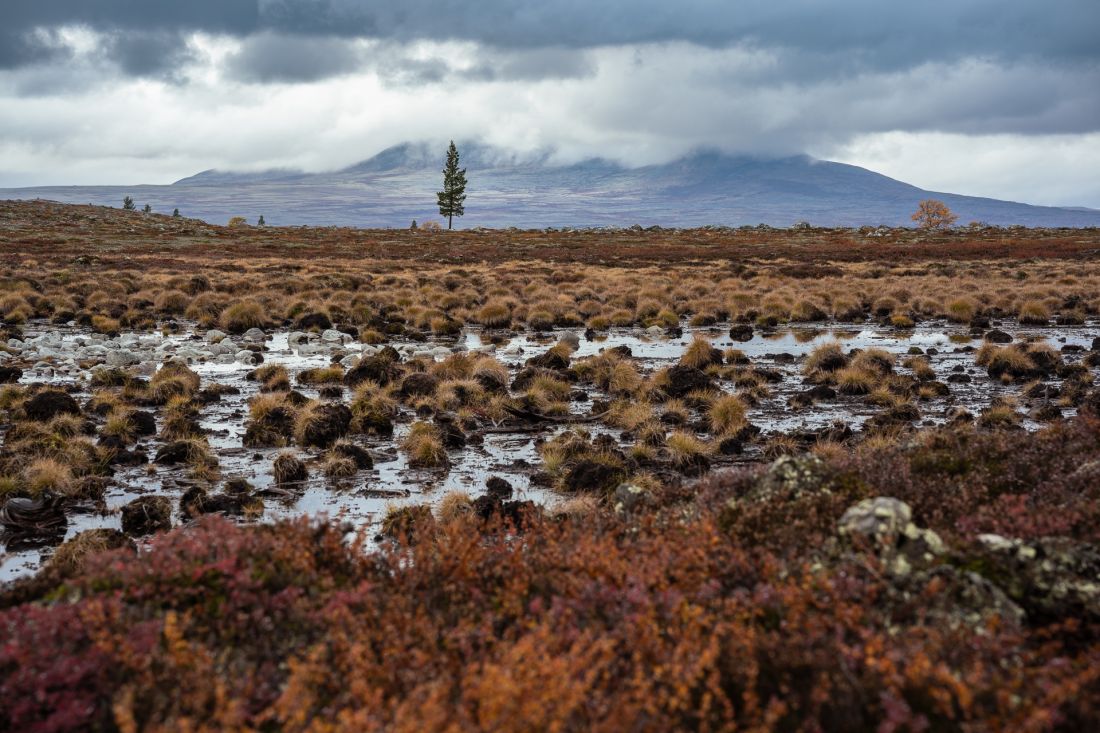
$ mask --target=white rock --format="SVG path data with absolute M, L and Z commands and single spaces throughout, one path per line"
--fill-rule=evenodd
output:
M 203 339 L 208 343 L 215 344 L 225 339 L 227 334 L 217 329 L 211 329 L 206 332 Z
M 644 331 L 649 336 L 654 337 L 658 337 L 664 335 L 664 329 L 658 326 L 651 326 Z
M 321 338 L 323 341 L 341 343 L 347 338 L 351 338 L 348 335 L 334 329 L 327 329 L 322 333 Z
M 432 355 L 437 358 L 445 358 L 451 355 L 452 351 L 445 347 L 436 347 L 431 350 Z
M 309 340 L 309 335 L 303 332 L 297 331 L 293 331 L 287 336 L 288 345 L 293 346 Z
M 574 350 L 578 349 L 580 345 L 580 338 L 575 332 L 567 331 L 562 333 L 559 339 L 559 342 L 567 345 Z
M 234 354 L 221 354 L 216 357 L 215 363 L 220 364 L 232 364 L 236 363 L 236 358 Z
M 361 359 L 360 355 L 350 354 L 341 359 L 340 364 L 347 369 L 351 369 L 358 365 Z
M 262 342 L 266 340 L 266 335 L 260 328 L 250 328 L 243 335 L 244 340 L 252 342 Z
M 140 356 L 132 351 L 122 349 L 109 352 L 106 356 L 106 362 L 108 366 L 117 367 L 122 367 L 137 363 L 141 361 Z
M 259 363 L 258 360 L 258 356 L 255 352 L 248 350 L 240 350 L 235 355 L 235 360 L 240 363 L 252 365 Z

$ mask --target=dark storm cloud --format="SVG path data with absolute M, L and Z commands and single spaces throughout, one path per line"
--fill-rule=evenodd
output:
M 143 0 L 4 0 L 4 35 L 0 41 L 0 65 L 11 67 L 33 63 L 56 52 L 34 35 L 36 30 L 76 24 L 116 34 L 202 31 L 243 37 L 265 31 L 286 35 L 354 37 L 397 41 L 426 40 L 467 40 L 499 48 L 566 47 L 576 48 L 677 41 L 715 47 L 736 44 L 798 51 L 838 69 L 894 70 L 933 60 L 944 61 L 973 56 L 1009 60 L 1040 58 L 1059 63 L 1100 63 L 1100 3 L 1096 0 L 1047 0 L 1041 3 L 1006 0 L 928 0 L 918 3 L 891 3 L 880 0 L 741 0 L 522 0 L 194 0 L 150 3 Z M 821 71 L 821 63 L 804 65 L 807 71 Z M 170 45 L 164 49 L 168 58 L 179 49 Z
M 361 55 L 348 40 L 337 38 L 284 36 L 262 33 L 244 40 L 240 50 L 227 58 L 226 71 L 231 77 L 245 82 L 309 82 L 353 71 L 362 64 Z
M 122 72 L 130 76 L 174 78 L 182 66 L 195 57 L 188 43 L 186 36 L 177 31 L 141 31 L 115 32 L 106 37 L 99 52 L 106 58 L 117 65 Z
M 224 69 L 234 80 L 257 83 L 279 82 L 306 83 L 369 68 L 387 83 L 412 86 L 454 79 L 485 82 L 498 81 L 523 81 L 588 77 L 595 73 L 596 66 L 586 51 L 569 48 L 547 48 L 499 50 L 477 47 L 473 64 L 459 68 L 442 56 L 426 57 L 412 53 L 407 45 L 390 41 L 378 41 L 363 45 L 352 39 L 329 36 L 296 36 L 264 32 L 244 39 L 239 50 L 228 57 Z

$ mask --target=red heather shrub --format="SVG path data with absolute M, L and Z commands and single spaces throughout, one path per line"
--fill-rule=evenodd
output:
M 1094 470 L 1078 468 L 1098 456 L 1096 423 L 1079 420 L 1036 435 L 939 435 L 914 448 L 859 453 L 826 466 L 828 493 L 812 491 L 731 514 L 725 502 L 749 487 L 758 471 L 738 471 L 706 482 L 698 497 L 631 519 L 604 512 L 558 522 L 536 520 L 521 533 L 461 521 L 439 526 L 436 535 L 367 552 L 336 526 L 303 520 L 245 528 L 214 518 L 158 538 L 152 550 L 137 558 L 108 553 L 91 559 L 84 574 L 0 613 L 0 729 L 26 731 L 185 729 L 197 730 L 502 731 L 833 730 L 1095 730 L 1100 722 L 1100 631 L 1068 618 L 1050 626 L 1017 627 L 994 618 L 979 627 L 928 614 L 946 592 L 935 578 L 911 589 L 905 606 L 875 564 L 855 556 L 820 564 L 820 544 L 835 534 L 836 516 L 863 495 L 890 494 L 912 503 L 916 519 L 963 546 L 975 532 L 997 529 L 1027 537 L 1055 526 L 1080 539 L 1095 540 L 1096 522 L 1027 518 L 1060 505 L 1093 518 Z

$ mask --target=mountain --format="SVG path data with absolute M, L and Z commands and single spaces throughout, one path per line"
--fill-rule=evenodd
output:
M 551 150 L 517 153 L 473 142 L 458 146 L 469 178 L 466 216 L 455 223 L 464 226 L 508 227 L 665 225 L 678 226 L 765 224 L 784 227 L 803 220 L 821 226 L 911 225 L 909 217 L 923 198 L 942 199 L 959 217 L 959 222 L 982 221 L 990 224 L 1040 226 L 1099 226 L 1100 210 L 1077 207 L 1050 207 L 928 191 L 856 166 L 814 159 L 804 155 L 781 158 L 760 158 L 703 150 L 666 164 L 631 168 L 598 158 L 567 165 L 554 163 Z M 411 220 L 439 219 L 434 200 L 441 181 L 442 147 L 406 142 L 339 171 L 312 174 L 291 170 L 251 172 L 206 171 L 168 185 L 51 187 L 0 189 L 0 198 L 52 200 L 118 206 L 126 194 L 162 213 L 178 207 L 184 215 L 221 223 L 239 214 L 253 221 L 262 214 L 271 225 L 335 225 L 365 227 L 406 227 Z

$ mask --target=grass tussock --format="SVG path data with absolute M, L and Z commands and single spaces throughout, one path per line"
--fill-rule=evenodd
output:
M 409 432 L 401 442 L 401 447 L 408 457 L 409 466 L 413 468 L 422 468 L 426 469 L 446 467 L 449 463 L 447 452 L 437 428 L 430 423 L 422 422 L 416 422 L 410 428 Z

